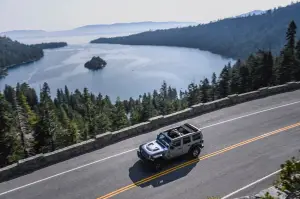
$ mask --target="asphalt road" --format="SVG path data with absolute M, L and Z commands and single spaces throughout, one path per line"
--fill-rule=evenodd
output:
M 189 122 L 198 127 L 202 127 L 205 141 L 205 146 L 201 154 L 201 160 L 192 162 L 180 168 L 176 168 L 189 160 L 182 158 L 169 165 L 174 171 L 155 177 L 153 173 L 141 165 L 136 155 L 136 149 L 139 144 L 154 139 L 158 131 L 151 132 L 104 148 L 51 166 L 32 173 L 0 184 L 0 199 L 51 199 L 96 199 L 108 194 L 114 198 L 131 199 L 156 198 L 165 199 L 174 198 L 205 199 L 209 196 L 225 196 L 279 169 L 281 164 L 290 157 L 299 155 L 300 143 L 300 91 L 292 92 L 278 95 L 241 104 L 203 115 L 183 122 Z M 245 195 L 267 187 L 271 184 L 269 179 L 237 194 L 233 198 L 241 194 Z M 152 175 L 144 183 L 135 183 Z M 290 126 L 295 124 L 299 126 Z M 266 135 L 263 137 L 257 136 Z

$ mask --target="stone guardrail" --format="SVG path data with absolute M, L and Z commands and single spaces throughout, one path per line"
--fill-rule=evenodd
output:
M 256 91 L 240 94 L 231 95 L 225 98 L 210 102 L 198 104 L 184 110 L 167 115 L 163 115 L 151 118 L 146 122 L 138 124 L 113 132 L 109 132 L 95 136 L 95 138 L 72 145 L 50 153 L 40 154 L 26 159 L 20 160 L 16 163 L 0 169 L 0 182 L 28 173 L 59 162 L 63 161 L 82 154 L 96 150 L 108 145 L 131 137 L 149 132 L 171 124 L 209 112 L 226 107 L 253 100 L 277 94 L 300 89 L 300 82 L 290 82 L 283 85 L 262 88 Z

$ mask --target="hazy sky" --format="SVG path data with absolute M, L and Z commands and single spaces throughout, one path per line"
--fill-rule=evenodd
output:
M 68 29 L 89 24 L 111 23 L 122 22 L 151 21 L 187 21 L 206 22 L 217 19 L 236 15 L 258 9 L 263 10 L 284 5 L 290 4 L 291 0 L 0 0 L 0 32 L 15 29 L 30 29 L 59 30 Z

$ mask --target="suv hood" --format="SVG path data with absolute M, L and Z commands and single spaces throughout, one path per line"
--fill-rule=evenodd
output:
M 150 142 L 149 142 L 143 145 L 142 144 L 142 149 L 150 155 L 158 154 L 159 153 L 163 152 L 167 150 L 167 148 L 160 144 L 155 140 Z

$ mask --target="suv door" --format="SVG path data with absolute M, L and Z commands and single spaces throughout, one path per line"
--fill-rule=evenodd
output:
M 183 152 L 184 154 L 188 153 L 191 146 L 191 137 L 189 136 L 185 137 L 183 139 Z
M 170 150 L 170 155 L 172 158 L 182 155 L 183 151 L 182 144 L 182 139 L 177 139 L 179 140 L 176 140 L 171 143 Z

